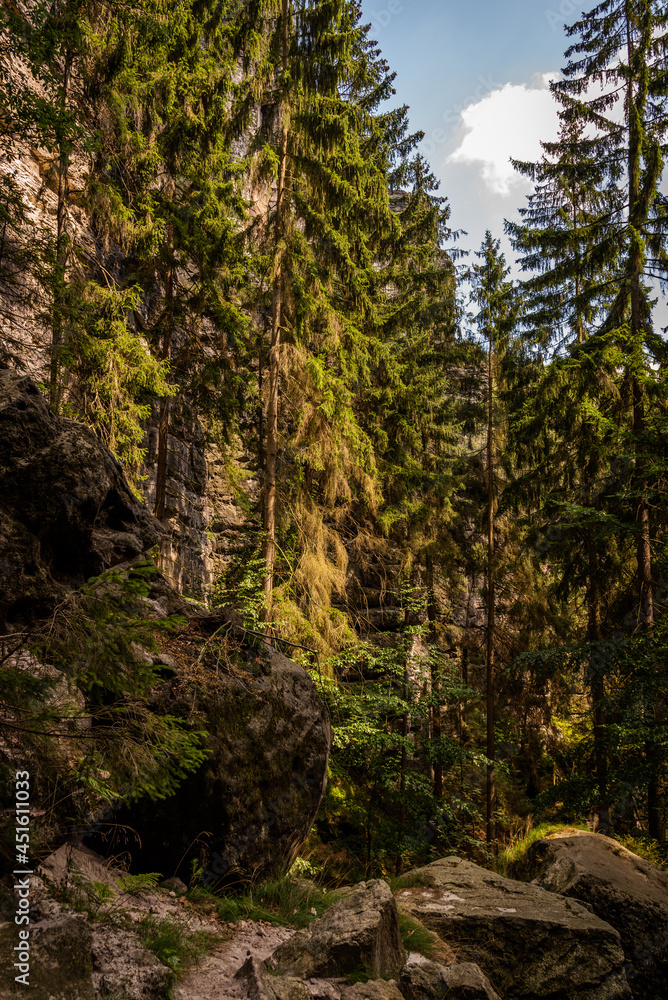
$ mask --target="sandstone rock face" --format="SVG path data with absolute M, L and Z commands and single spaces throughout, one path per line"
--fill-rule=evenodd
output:
M 141 835 L 141 849 L 133 853 L 139 866 L 171 875 L 190 876 L 190 858 L 200 858 L 203 849 L 208 853 L 204 881 L 210 885 L 277 873 L 290 865 L 311 828 L 324 793 L 331 736 L 329 717 L 306 670 L 264 644 L 253 657 L 233 671 L 220 673 L 216 686 L 199 698 L 212 753 L 198 772 L 188 777 L 173 796 L 163 802 L 140 802 L 115 817 L 116 822 L 127 823 Z M 189 704 L 169 705 L 176 714 L 188 716 Z
M 624 959 L 618 932 L 577 902 L 554 895 L 539 887 L 508 879 L 455 857 L 442 859 L 411 873 L 414 880 L 424 884 L 400 890 L 397 895 L 399 904 L 450 943 L 462 961 L 476 963 L 505 1000 L 539 1000 L 621 1000 L 632 996 L 622 967 Z
M 124 475 L 109 449 L 85 425 L 55 416 L 34 381 L 7 370 L 0 370 L 0 587 L 0 625 L 12 626 L 48 612 L 66 587 L 74 588 L 109 567 L 140 556 L 161 538 L 161 526 L 131 493 Z
M 306 979 L 346 975 L 356 970 L 367 970 L 378 977 L 391 976 L 398 978 L 406 957 L 399 929 L 396 904 L 388 885 L 379 879 L 359 884 L 356 890 L 337 902 L 307 928 L 298 932 L 274 952 L 269 964 L 281 973 Z
M 470 963 L 457 963 L 447 967 L 415 955 L 413 960 L 409 959 L 401 974 L 401 984 L 404 1000 L 440 1000 L 449 996 L 456 997 L 460 1000 L 500 1000 L 489 980 L 476 964 Z
M 614 927 L 620 934 L 626 960 L 625 971 L 634 996 L 646 1000 L 654 1000 L 668 991 L 668 874 L 606 836 L 568 829 L 536 842 L 529 849 L 527 861 L 529 871 L 543 888 L 581 901 L 591 906 L 595 913 Z

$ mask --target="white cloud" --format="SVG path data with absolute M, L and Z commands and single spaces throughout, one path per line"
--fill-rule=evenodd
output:
M 542 153 L 540 142 L 554 140 L 558 134 L 557 106 L 548 89 L 549 80 L 556 78 L 557 73 L 545 73 L 537 76 L 531 83 L 518 85 L 506 84 L 490 92 L 480 100 L 467 106 L 461 113 L 462 124 L 465 134 L 446 162 L 477 165 L 485 184 L 493 194 L 505 196 L 527 190 L 528 182 L 512 168 L 509 157 L 530 161 L 539 159 Z

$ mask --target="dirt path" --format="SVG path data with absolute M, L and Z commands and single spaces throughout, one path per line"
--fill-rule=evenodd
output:
M 294 929 L 282 927 L 262 922 L 240 921 L 233 938 L 223 943 L 210 954 L 200 960 L 200 964 L 178 981 L 174 989 L 175 1000 L 246 1000 L 245 984 L 233 977 L 250 955 L 262 960 L 268 958 L 277 947 L 295 933 Z

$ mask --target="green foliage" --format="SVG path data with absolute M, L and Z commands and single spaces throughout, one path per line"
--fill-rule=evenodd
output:
M 528 830 L 528 831 L 502 850 L 496 859 L 495 868 L 501 874 L 511 878 L 522 879 L 524 871 L 524 859 L 530 847 L 537 841 L 564 829 L 564 825 L 556 823 L 542 823 Z M 582 823 L 571 824 L 576 829 L 588 830 L 587 826 Z
M 448 735 L 434 736 L 430 726 L 431 712 L 436 700 L 431 686 L 437 678 L 440 701 L 464 701 L 475 696 L 446 672 L 441 654 L 427 644 L 427 625 L 407 623 L 386 649 L 365 642 L 354 646 L 328 663 L 330 676 L 312 671 L 312 676 L 329 710 L 333 727 L 330 779 L 318 829 L 329 840 L 336 829 L 336 847 L 346 847 L 351 875 L 380 875 L 430 858 L 471 840 L 479 847 L 477 836 L 469 837 L 470 823 L 478 818 L 478 807 L 452 791 L 441 799 L 434 797 L 430 768 L 440 763 L 446 788 L 457 780 L 463 769 L 480 768 L 486 759 Z M 424 597 L 408 587 L 403 596 L 407 620 L 424 612 Z
M 161 873 L 144 873 L 135 875 L 126 875 L 116 880 L 123 893 L 131 896 L 156 887 L 160 881 L 162 877 Z
M 263 881 L 237 893 L 212 893 L 198 886 L 188 889 L 188 898 L 197 902 L 215 903 L 220 918 L 230 924 L 242 920 L 268 921 L 276 924 L 303 927 L 307 926 L 341 897 L 336 890 L 290 873 L 283 876 Z
M 157 958 L 175 974 L 183 972 L 188 966 L 196 963 L 211 950 L 218 941 L 216 937 L 203 931 L 190 931 L 178 923 L 167 920 L 158 920 L 152 917 L 147 917 L 138 924 L 137 928 L 143 945 L 155 954 Z
M 145 601 L 155 569 L 152 563 L 139 562 L 125 570 L 112 570 L 90 580 L 80 591 L 71 595 L 46 623 L 38 624 L 20 637 L 12 650 L 12 636 L 5 640 L 6 654 L 0 681 L 5 706 L 0 731 L 20 732 L 26 756 L 46 802 L 58 786 L 57 816 L 62 820 L 76 821 L 83 802 L 87 811 L 116 800 L 130 801 L 145 795 L 158 800 L 172 794 L 186 775 L 197 769 L 206 758 L 205 735 L 195 722 L 175 717 L 152 703 L 152 694 L 162 679 L 150 656 L 141 650 L 155 650 L 158 637 L 179 627 L 180 619 L 152 620 Z M 22 660 L 29 652 L 35 659 Z
M 654 840 L 648 837 L 641 837 L 629 835 L 623 835 L 616 838 L 627 850 L 666 871 L 668 871 L 668 854 L 665 844 L 660 844 Z
M 416 952 L 429 959 L 436 959 L 436 951 L 435 934 L 418 921 L 399 910 L 398 919 L 400 932 L 404 946 L 407 952 Z

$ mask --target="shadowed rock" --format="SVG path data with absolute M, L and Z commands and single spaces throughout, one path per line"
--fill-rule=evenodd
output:
M 299 980 L 292 977 L 274 976 L 269 973 L 265 963 L 251 956 L 236 974 L 235 978 L 243 980 L 247 993 L 248 1000 L 312 1000 L 311 994 L 307 986 Z
M 619 1000 L 632 997 L 623 969 L 623 954 L 618 932 L 576 901 L 554 895 L 539 887 L 508 879 L 455 857 L 449 857 L 412 872 L 412 876 L 424 884 L 398 891 L 399 904 L 450 943 L 461 960 L 477 964 L 488 977 L 504 1000 Z
M 395 980 L 372 980 L 365 983 L 361 982 L 345 988 L 341 994 L 341 1000 L 404 1000 Z
M 110 451 L 85 425 L 56 416 L 33 381 L 8 370 L 0 370 L 0 597 L 0 626 L 12 627 L 48 613 L 66 590 L 79 587 L 90 577 L 124 561 L 138 558 L 161 538 L 161 525 L 132 494 L 121 468 Z
M 608 837 L 583 831 L 565 830 L 535 842 L 528 851 L 525 865 L 529 877 L 536 877 L 540 887 L 582 901 L 620 933 L 626 961 L 625 971 L 634 996 L 643 1000 L 655 1000 L 667 991 L 668 975 L 668 873 L 636 855 Z
M 280 972 L 305 978 L 334 977 L 360 970 L 379 977 L 390 976 L 398 977 L 406 957 L 401 938 L 395 901 L 387 884 L 379 879 L 359 884 L 354 891 L 336 903 L 306 929 L 299 931 L 273 953 L 269 964 Z
M 446 997 L 455 997 L 459 1000 L 500 1000 L 491 983 L 477 965 L 470 963 L 458 963 L 446 967 L 416 955 L 416 960 L 409 960 L 401 972 L 401 984 L 404 1000 L 442 1000 Z

